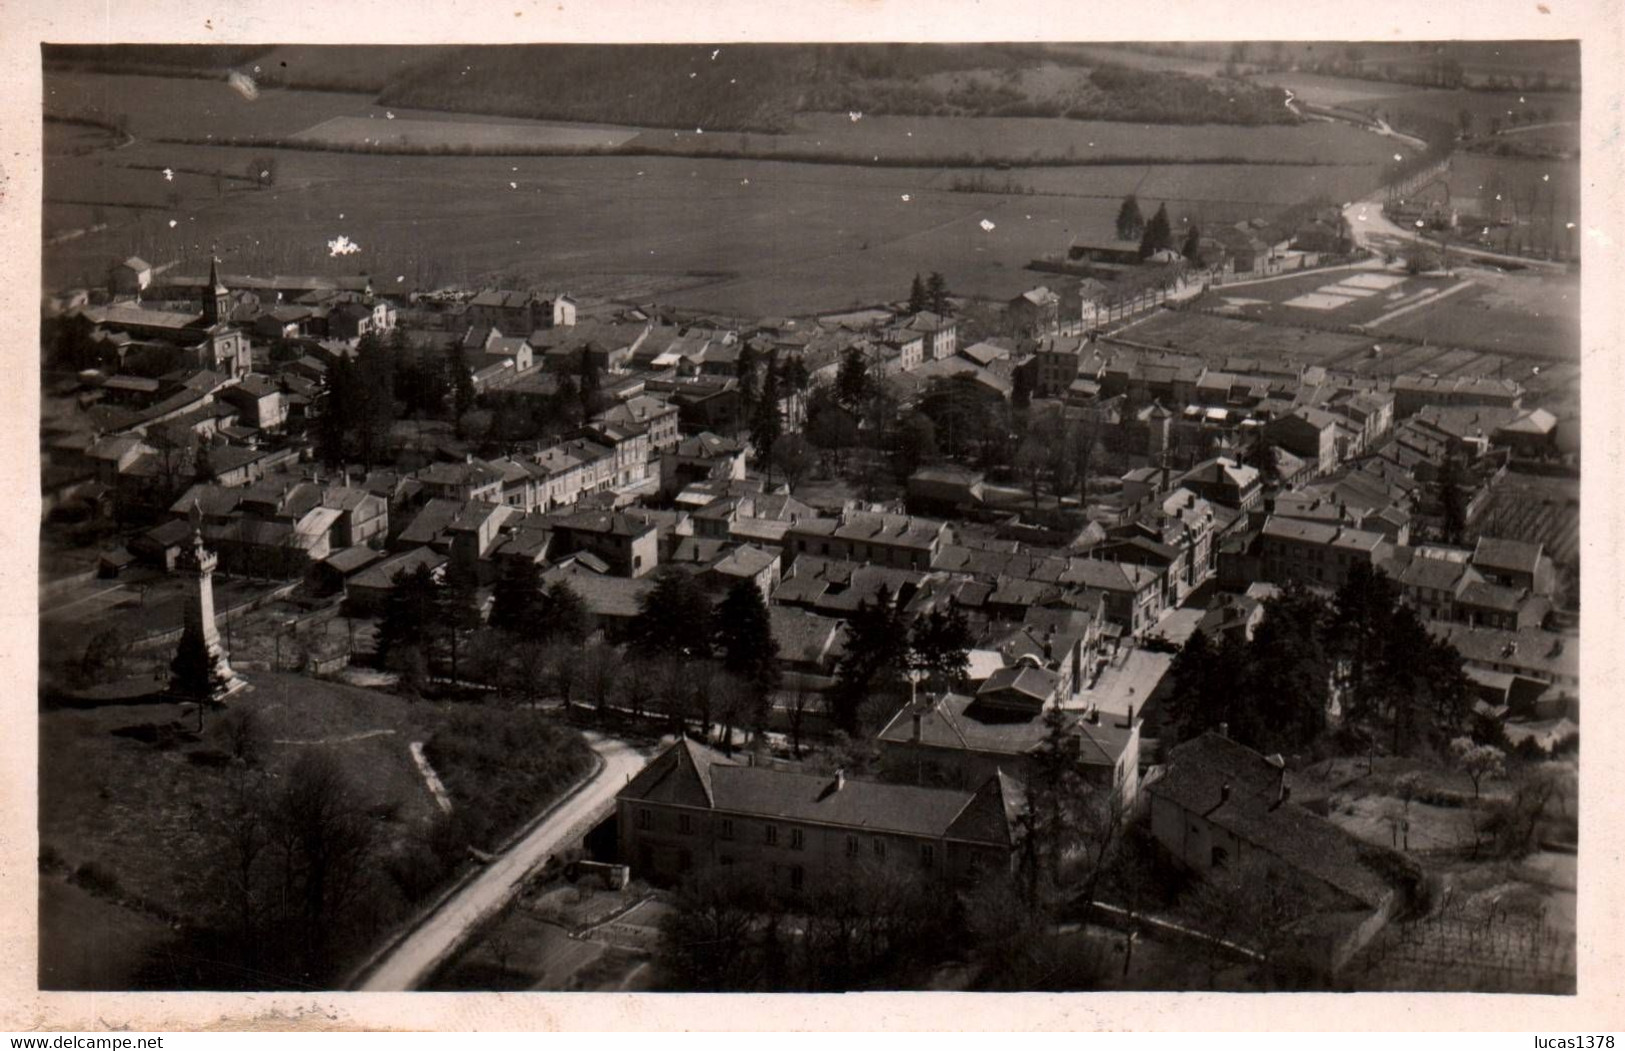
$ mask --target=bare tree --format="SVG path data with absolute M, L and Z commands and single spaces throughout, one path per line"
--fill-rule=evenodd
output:
M 1269 985 L 1298 986 L 1310 977 L 1297 924 L 1315 911 L 1312 897 L 1288 870 L 1261 859 L 1209 870 L 1194 889 L 1186 904 L 1193 923 L 1205 936 L 1201 943 L 1212 987 L 1226 968 L 1238 965 L 1246 966 L 1256 980 Z
M 522 638 L 513 643 L 508 652 L 500 681 L 504 691 L 526 704 L 534 704 L 546 695 L 549 664 L 551 653 L 547 645 L 533 638 Z
M 582 647 L 580 654 L 580 677 L 584 696 L 602 713 L 619 692 L 619 685 L 623 675 L 623 655 L 619 648 L 601 640 L 595 640 Z
M 283 873 L 284 903 L 299 934 L 304 966 L 321 970 L 331 965 L 328 952 L 334 931 L 346 919 L 345 912 L 361 898 L 375 864 L 378 846 L 362 797 L 336 757 L 326 751 L 305 752 L 282 780 L 272 801 L 272 820 L 276 826 L 275 843 Z
M 810 686 L 804 674 L 796 674 L 790 696 L 789 726 L 793 758 L 801 759 L 801 745 L 807 716 L 820 704 L 820 697 Z M 817 645 L 809 645 L 802 656 L 806 663 L 815 663 L 822 654 Z
M 272 845 L 268 817 L 269 806 L 261 776 L 243 766 L 232 771 L 228 784 L 229 799 L 225 864 L 220 870 L 225 883 L 223 898 L 226 903 L 229 923 L 246 967 L 257 968 L 267 904 L 260 876 L 261 861 Z

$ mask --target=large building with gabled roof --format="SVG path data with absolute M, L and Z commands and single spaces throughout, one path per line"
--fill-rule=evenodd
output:
M 620 853 L 637 877 L 665 883 L 705 868 L 743 866 L 777 889 L 795 892 L 816 888 L 876 866 L 924 879 L 963 885 L 981 872 L 1008 871 L 1016 856 L 1022 800 L 1018 782 L 999 770 L 971 790 L 915 786 L 746 765 L 683 737 L 647 766 L 616 796 Z

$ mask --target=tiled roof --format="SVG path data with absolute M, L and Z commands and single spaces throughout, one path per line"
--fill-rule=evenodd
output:
M 1527 596 L 1527 592 L 1522 589 L 1506 587 L 1476 580 L 1465 584 L 1456 600 L 1459 604 L 1479 608 L 1511 613 L 1521 608 Z
M 1326 820 L 1289 801 L 1279 801 L 1283 771 L 1255 751 L 1210 731 L 1177 747 L 1163 777 L 1149 784 L 1146 790 L 1183 808 L 1343 893 L 1366 907 L 1378 907 L 1395 889 L 1365 861 L 1383 850 L 1366 844 Z
M 578 594 L 589 611 L 596 616 L 628 619 L 637 615 L 641 609 L 640 599 L 654 585 L 650 578 L 629 578 L 605 575 L 572 564 L 553 568 L 543 574 L 544 583 L 563 581 Z
M 1469 626 L 1457 623 L 1439 622 L 1429 626 L 1435 635 L 1450 642 L 1466 661 L 1503 665 L 1519 670 L 1570 678 L 1577 677 L 1579 672 L 1577 639 L 1536 628 L 1526 628 L 1515 631 Z
M 1004 692 L 1013 692 L 1034 700 L 1041 706 L 1053 698 L 1060 682 L 1059 676 L 1049 671 L 1021 664 L 1001 669 L 989 677 L 978 691 L 977 696 L 981 698 Z
M 357 545 L 332 553 L 323 563 L 343 574 L 349 574 L 367 566 L 381 558 L 381 553 L 364 545 Z
M 815 659 L 820 659 L 827 653 L 841 629 L 841 622 L 809 611 L 775 604 L 769 607 L 771 630 L 782 660 L 800 661 L 813 654 Z
M 1397 578 L 1400 586 L 1449 591 L 1453 592 L 1461 583 L 1470 570 L 1465 564 L 1442 559 L 1418 557 L 1412 559 Z
M 713 767 L 731 767 L 735 761 L 685 737 L 652 761 L 622 789 L 617 798 L 660 802 L 689 806 L 708 807 L 713 805 Z
M 753 545 L 741 545 L 725 555 L 711 567 L 712 571 L 730 576 L 753 577 L 767 569 L 780 560 L 778 555 Z
M 1493 570 L 1534 573 L 1538 566 L 1543 546 L 1511 539 L 1480 537 L 1472 557 L 1472 564 Z
M 1029 755 L 1041 746 L 1049 730 L 1042 715 L 1015 715 L 980 705 L 973 696 L 949 692 L 920 708 L 920 744 L 932 747 L 1020 757 Z M 1095 724 L 1075 715 L 1068 715 L 1069 732 L 1081 740 L 1080 757 L 1085 763 L 1114 766 L 1130 743 L 1132 731 L 1112 718 Z M 903 744 L 914 742 L 914 711 L 906 706 L 886 725 L 877 738 L 882 741 Z
M 1008 813 L 998 795 L 985 799 L 982 793 L 870 781 L 848 778 L 838 788 L 834 777 L 719 764 L 710 768 L 716 810 L 763 817 L 823 824 L 860 831 L 885 832 L 936 838 L 955 833 L 954 837 L 1006 846 L 1010 842 Z M 978 811 L 992 802 L 999 810 L 994 814 L 972 813 L 966 822 L 958 821 L 976 802 Z

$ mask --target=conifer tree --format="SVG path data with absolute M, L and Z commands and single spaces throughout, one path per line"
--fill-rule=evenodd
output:
M 718 606 L 715 618 L 715 643 L 721 654 L 723 668 L 753 689 L 758 706 L 765 704 L 768 694 L 779 684 L 778 646 L 773 636 L 769 611 L 759 588 L 750 579 L 741 579 L 732 586 Z
M 917 272 L 913 278 L 908 300 L 907 310 L 909 314 L 916 314 L 926 309 L 927 305 L 927 294 L 921 275 Z
M 1184 241 L 1180 254 L 1186 259 L 1194 263 L 1199 261 L 1201 246 L 1201 236 L 1198 226 L 1192 225 Z
M 1165 204 L 1159 206 L 1157 211 L 1146 225 L 1141 238 L 1139 254 L 1142 259 L 1148 258 L 1159 251 L 1173 248 L 1172 232 Z
M 750 439 L 759 463 L 766 463 L 771 470 L 771 451 L 783 431 L 777 363 L 771 356 L 764 365 L 761 388 L 750 421 Z
M 489 623 L 493 629 L 513 634 L 530 634 L 538 629 L 543 601 L 540 566 L 528 559 L 521 559 L 508 563 L 494 585 Z
M 579 594 L 564 580 L 556 580 L 545 588 L 539 603 L 535 634 L 540 640 L 579 643 L 589 634 L 589 612 Z
M 932 272 L 928 279 L 926 289 L 926 298 L 928 310 L 945 317 L 950 313 L 949 297 L 945 279 L 940 272 Z
M 1136 196 L 1131 194 L 1123 199 L 1116 221 L 1116 232 L 1119 240 L 1128 241 L 1138 240 L 1145 231 L 1145 220 L 1140 210 Z
M 631 639 L 641 652 L 653 656 L 672 656 L 689 661 L 710 659 L 712 653 L 713 631 L 713 611 L 711 601 L 690 573 L 668 565 L 657 572 L 653 587 L 640 598 L 640 613 L 633 620 L 630 627 Z
M 171 691 L 180 697 L 200 702 L 212 700 L 229 682 L 211 658 L 200 632 L 186 631 L 182 636 L 171 664 Z

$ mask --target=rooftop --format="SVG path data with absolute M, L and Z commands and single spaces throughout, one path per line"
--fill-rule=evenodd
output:
M 1210 731 L 1177 747 L 1163 776 L 1146 787 L 1155 796 L 1172 802 L 1342 893 L 1364 908 L 1376 908 L 1392 895 L 1393 888 L 1368 861 L 1380 851 L 1287 799 L 1282 801 L 1281 785 L 1290 783 L 1283 768 L 1255 751 Z
M 995 777 L 976 792 L 895 784 L 739 765 L 684 738 L 653 761 L 621 791 L 619 798 L 679 802 L 731 813 L 874 832 L 888 832 L 921 837 L 944 838 L 1011 846 L 1020 793 L 1007 778 Z

